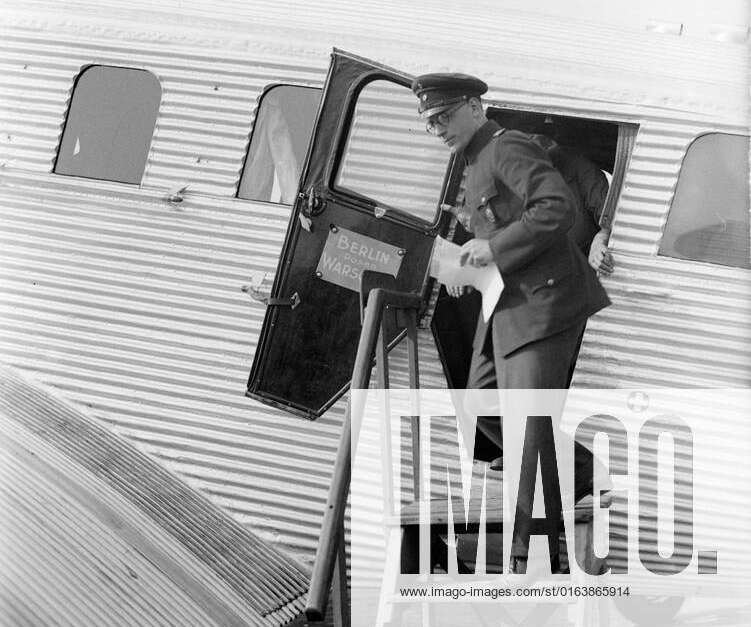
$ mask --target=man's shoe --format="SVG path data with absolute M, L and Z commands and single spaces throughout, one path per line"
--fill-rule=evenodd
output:
M 527 558 L 512 555 L 510 559 L 509 572 L 515 574 L 526 574 L 527 568 Z
M 503 469 L 503 457 L 501 456 L 494 459 L 490 462 L 489 469 L 493 471 L 502 471 Z

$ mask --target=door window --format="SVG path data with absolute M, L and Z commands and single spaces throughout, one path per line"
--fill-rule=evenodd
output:
M 358 98 L 346 144 L 335 181 L 335 187 L 364 197 L 381 209 L 397 209 L 422 222 L 431 224 L 436 221 L 439 201 L 450 155 L 446 147 L 425 131 L 424 121 L 419 118 L 415 96 L 409 88 L 386 80 L 373 80 L 363 88 Z

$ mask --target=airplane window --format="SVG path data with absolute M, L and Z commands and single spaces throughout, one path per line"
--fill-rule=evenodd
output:
M 450 155 L 449 151 L 437 139 L 426 134 L 424 121 L 418 117 L 414 95 L 409 88 L 384 80 L 375 80 L 364 87 L 358 99 L 350 132 L 335 183 L 336 187 L 354 192 L 382 205 L 403 211 L 428 223 L 434 223 Z
M 149 150 L 161 97 L 161 89 L 158 79 L 150 72 L 138 69 L 108 66 L 91 66 L 82 71 L 75 84 L 54 170 L 58 174 L 69 175 L 134 184 L 140 184 Z
M 299 182 L 301 170 L 312 132 L 321 95 L 321 89 L 287 85 L 278 85 L 266 90 L 260 101 L 249 148 L 239 185 L 237 196 L 244 199 L 289 204 L 293 203 Z
M 682 165 L 674 197 L 659 250 L 659 255 L 744 268 L 751 268 L 749 237 L 749 140 L 747 136 L 712 133 L 698 137 L 689 147 Z

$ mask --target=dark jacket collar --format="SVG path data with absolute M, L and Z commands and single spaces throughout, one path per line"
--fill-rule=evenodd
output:
M 488 120 L 477 130 L 463 151 L 463 156 L 467 164 L 473 163 L 479 153 L 491 139 L 495 132 L 501 128 L 494 120 Z

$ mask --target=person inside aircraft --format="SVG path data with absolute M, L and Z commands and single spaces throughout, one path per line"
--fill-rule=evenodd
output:
M 488 86 L 480 79 L 464 74 L 437 74 L 422 75 L 414 80 L 411 88 L 419 100 L 418 113 L 426 122 L 426 129 L 466 162 L 467 170 L 463 210 L 474 237 L 462 246 L 460 262 L 480 267 L 495 262 L 506 285 L 490 321 L 478 320 L 467 388 L 531 389 L 566 389 L 585 320 L 611 302 L 582 252 L 567 233 L 575 222 L 576 203 L 571 190 L 540 145 L 524 132 L 503 129 L 486 116 L 481 99 Z M 499 417 L 479 416 L 474 457 L 498 466 L 502 447 Z M 519 526 L 513 530 L 511 572 L 526 573 L 529 531 Z M 592 467 L 592 455 L 578 446 L 575 464 Z M 591 482 L 575 486 L 575 501 L 592 492 Z M 533 497 L 520 487 L 518 504 L 530 505 Z M 551 572 L 557 572 L 560 557 L 551 549 Z M 554 492 L 550 485 L 544 491 Z
M 609 229 L 599 227 L 609 187 L 605 174 L 594 163 L 578 152 L 562 146 L 547 135 L 536 134 L 531 137 L 545 150 L 553 165 L 560 173 L 572 191 L 576 204 L 575 221 L 568 234 L 588 259 L 590 266 L 597 272 L 607 275 L 611 274 L 614 268 L 612 256 L 608 248 Z

